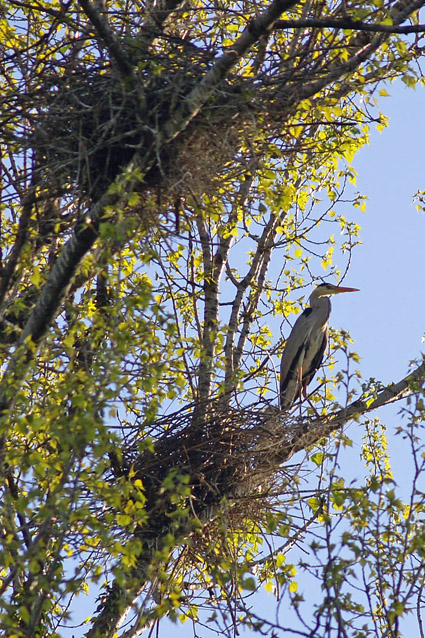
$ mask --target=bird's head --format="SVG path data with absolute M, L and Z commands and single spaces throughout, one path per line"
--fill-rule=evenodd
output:
M 347 287 L 337 286 L 333 284 L 329 283 L 323 283 L 318 285 L 311 295 L 310 299 L 316 299 L 320 297 L 329 296 L 346 292 L 352 292 L 359 291 L 359 289 Z

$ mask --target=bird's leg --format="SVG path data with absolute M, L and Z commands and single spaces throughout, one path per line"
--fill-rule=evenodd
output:
M 312 393 L 310 393 L 310 395 L 306 396 L 305 395 L 305 399 L 313 411 L 316 418 L 320 418 L 320 416 L 321 416 L 312 402 L 309 397 L 311 396 Z
M 305 398 L 305 384 L 303 384 L 303 371 L 302 366 L 300 366 L 298 372 L 298 389 L 299 387 L 298 394 L 299 402 L 300 418 L 302 418 L 302 396 L 304 395 Z
M 306 402 L 307 400 L 307 402 L 314 412 L 315 415 L 318 419 L 319 415 L 315 407 L 312 403 L 309 398 L 311 396 L 311 392 L 308 396 L 307 391 L 307 382 L 302 382 L 302 378 L 300 381 L 301 387 L 300 394 L 300 398 L 303 397 Z M 300 412 L 301 414 L 301 409 L 302 401 L 300 401 Z M 301 377 L 302 375 L 302 370 L 301 372 Z
M 326 382 L 322 382 L 320 385 L 313 390 L 307 395 L 306 391 L 307 387 L 304 387 L 304 394 L 305 400 L 306 400 L 316 416 L 318 419 L 321 416 L 314 405 L 310 399 L 310 397 L 316 393 L 325 383 Z

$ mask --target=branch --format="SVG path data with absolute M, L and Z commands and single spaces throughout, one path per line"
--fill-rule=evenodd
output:
M 281 14 L 299 2 L 299 0 L 273 0 L 269 7 L 256 18 L 252 20 L 232 46 L 230 50 L 218 58 L 211 69 L 189 94 L 164 127 L 165 141 L 171 141 L 177 133 L 187 127 L 226 75 L 237 62 L 261 37 L 269 32 Z
M 212 372 L 216 342 L 218 318 L 218 294 L 219 290 L 218 286 L 219 282 L 215 277 L 213 266 L 213 260 L 210 243 L 205 221 L 201 218 L 197 218 L 197 225 L 201 243 L 202 254 L 204 273 L 203 277 L 204 281 L 204 315 L 202 332 L 200 336 L 202 353 L 201 354 L 198 375 L 199 380 L 198 387 L 198 401 L 203 405 L 210 395 L 211 385 L 211 372 Z
M 3 270 L 0 285 L 0 306 L 1 306 L 14 279 L 18 264 L 19 259 L 26 243 L 28 237 L 28 233 L 31 223 L 31 215 L 33 211 L 33 207 L 36 200 L 36 186 L 33 181 L 30 186 L 22 201 L 22 213 L 20 217 L 16 234 L 15 242 Z
M 413 25 L 397 26 L 379 23 L 375 24 L 365 22 L 358 20 L 353 20 L 349 17 L 342 19 L 323 18 L 323 19 L 317 18 L 278 20 L 273 27 L 274 30 L 283 29 L 303 29 L 308 28 L 319 29 L 330 28 L 368 32 L 395 34 L 400 34 L 421 33 L 425 32 L 425 25 Z
M 125 50 L 119 40 L 111 29 L 107 18 L 98 11 L 89 0 L 78 0 L 86 15 L 92 24 L 98 37 L 101 39 L 118 68 L 124 76 L 129 76 L 134 77 L 134 70 Z
M 303 99 L 308 99 L 342 77 L 351 74 L 359 68 L 381 45 L 387 38 L 385 33 L 379 33 L 365 43 L 365 35 L 360 34 L 354 38 L 351 43 L 347 43 L 346 48 L 357 50 L 355 54 L 345 62 L 341 63 L 336 62 L 331 65 L 325 75 L 318 80 L 310 83 L 306 83 L 299 90 L 297 94 L 297 102 Z M 389 10 L 389 15 L 393 21 L 394 26 L 398 26 L 412 14 L 425 5 L 424 0 L 418 0 L 409 3 L 404 0 L 400 0 Z M 291 101 L 292 89 L 287 89 L 281 92 L 283 97 Z
M 228 257 L 233 238 L 230 232 L 228 235 L 224 234 L 220 237 L 218 246 L 214 254 L 209 253 L 209 267 L 206 262 L 207 256 L 203 248 L 204 257 L 204 276 L 208 276 L 209 280 L 205 282 L 205 297 L 204 302 L 205 312 L 204 327 L 206 342 L 204 350 L 208 347 L 208 339 L 211 340 L 211 334 L 206 334 L 207 318 L 206 310 L 209 305 L 215 313 L 210 312 L 210 316 L 214 318 L 215 324 L 214 329 L 217 330 L 218 312 L 219 303 L 218 294 L 220 280 L 228 263 Z M 248 195 L 253 180 L 252 171 L 249 176 L 246 176 L 240 184 L 239 191 L 228 217 L 227 224 L 229 228 L 234 228 L 238 218 L 238 211 L 244 204 Z M 230 378 L 233 383 L 233 369 L 232 356 L 228 356 L 226 362 L 226 379 Z M 215 344 L 211 344 L 211 358 L 209 372 L 210 377 L 208 391 L 211 387 L 212 355 Z M 199 231 L 203 247 L 205 243 L 202 232 L 201 222 L 198 221 Z M 200 393 L 201 400 L 208 400 L 209 394 L 204 393 Z M 227 387 L 226 395 L 230 388 L 227 383 Z M 202 371 L 202 361 L 200 368 Z
M 261 565 L 265 565 L 267 561 L 275 560 L 275 557 L 279 554 L 283 554 L 287 555 L 293 548 L 296 545 L 301 541 L 304 535 L 312 524 L 316 522 L 320 514 L 323 514 L 323 508 L 319 507 L 307 521 L 290 536 L 281 545 L 265 556 L 263 556 L 259 559 L 250 561 L 249 566 L 254 567 Z
M 418 365 L 415 370 L 398 382 L 394 384 L 390 384 L 379 393 L 374 401 L 359 400 L 355 401 L 345 408 L 325 418 L 316 419 L 309 424 L 301 436 L 294 437 L 294 441 L 291 445 L 286 454 L 284 460 L 285 462 L 297 452 L 305 449 L 316 443 L 321 439 L 328 436 L 333 432 L 339 429 L 352 419 L 357 419 L 362 415 L 404 398 L 415 393 L 414 384 L 422 385 L 425 381 L 425 358 L 422 364 Z
M 240 363 L 246 341 L 253 318 L 253 314 L 259 298 L 262 293 L 276 233 L 276 227 L 281 223 L 281 219 L 272 214 L 264 229 L 257 246 L 256 252 L 252 260 L 251 267 L 246 275 L 239 283 L 236 297 L 232 308 L 232 312 L 229 324 L 233 331 L 228 334 L 233 338 L 234 330 L 242 320 L 238 342 L 232 354 L 232 358 L 233 369 L 237 369 Z M 242 313 L 240 311 L 244 295 L 249 286 L 251 289 L 251 295 Z M 233 344 L 226 338 L 226 347 L 229 348 Z

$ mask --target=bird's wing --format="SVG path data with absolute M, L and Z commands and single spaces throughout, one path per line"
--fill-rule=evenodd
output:
M 306 350 L 304 359 L 303 374 L 303 378 L 302 380 L 304 389 L 309 384 L 320 367 L 322 363 L 328 340 L 328 336 L 327 325 L 324 325 L 322 334 L 318 334 L 318 341 L 320 338 L 320 343 L 316 341 L 316 345 L 310 343 L 312 357 L 309 356 L 309 349 Z
M 312 310 L 311 308 L 306 308 L 295 323 L 286 343 L 284 352 L 281 359 L 280 376 L 281 407 L 286 407 L 294 401 L 301 389 L 301 379 L 300 372 L 302 369 L 306 347 L 309 338 L 312 325 L 310 317 Z

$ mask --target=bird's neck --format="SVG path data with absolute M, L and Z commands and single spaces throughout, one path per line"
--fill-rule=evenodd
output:
M 328 297 L 322 296 L 324 297 L 319 297 L 310 299 L 310 306 L 314 309 L 319 311 L 321 316 L 327 319 L 329 317 L 331 310 L 331 303 Z

